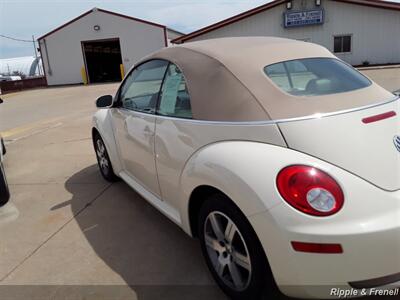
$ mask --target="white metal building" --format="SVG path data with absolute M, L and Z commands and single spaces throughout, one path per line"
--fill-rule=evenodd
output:
M 95 8 L 42 36 L 38 40 L 46 77 L 48 85 L 53 85 L 118 81 L 122 76 L 136 61 L 152 52 L 168 45 L 168 30 L 166 26 L 119 14 L 101 9 Z
M 175 39 L 172 43 L 180 43 L 221 37 L 240 36 L 278 36 L 311 42 L 323 45 L 342 59 L 353 65 L 364 65 L 400 63 L 400 3 L 375 0 L 275 0 L 264 5 Z
M 168 46 L 172 45 L 171 41 L 180 37 L 184 35 L 184 33 L 178 31 L 167 27 L 167 34 Z

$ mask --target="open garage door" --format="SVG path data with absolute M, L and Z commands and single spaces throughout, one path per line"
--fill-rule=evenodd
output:
M 99 40 L 82 42 L 82 46 L 84 55 L 87 75 L 89 83 L 93 83 L 110 82 L 121 81 L 121 71 L 120 66 L 122 63 L 121 52 L 119 39 L 113 39 L 111 40 Z

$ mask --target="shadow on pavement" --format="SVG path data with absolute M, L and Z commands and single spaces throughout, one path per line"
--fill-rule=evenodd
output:
M 56 209 L 70 204 L 76 220 L 85 237 L 99 257 L 115 272 L 119 274 L 125 282 L 134 292 L 139 300 L 156 299 L 226 299 L 214 282 L 208 272 L 202 258 L 198 241 L 190 238 L 176 225 L 155 209 L 133 190 L 122 182 L 112 184 L 99 191 L 97 197 L 87 203 L 84 210 L 78 198 L 74 196 L 78 191 L 79 185 L 103 180 L 99 175 L 97 165 L 93 165 L 75 174 L 66 182 L 65 187 L 72 195 L 71 200 L 60 204 L 51 209 Z M 109 290 L 115 296 L 121 293 L 125 294 L 126 287 L 110 286 Z M 102 283 L 108 280 L 104 277 Z M 106 289 L 103 285 L 99 289 Z

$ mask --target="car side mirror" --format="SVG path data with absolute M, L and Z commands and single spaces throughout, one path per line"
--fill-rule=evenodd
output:
M 96 101 L 96 107 L 99 108 L 106 108 L 110 107 L 113 103 L 113 97 L 110 95 L 106 95 L 99 97 Z
M 4 102 L 3 101 L 0 97 L 0 104 Z

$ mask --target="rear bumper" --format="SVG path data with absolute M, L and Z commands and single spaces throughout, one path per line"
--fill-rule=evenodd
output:
M 288 205 L 282 199 L 281 204 L 268 211 L 252 216 L 249 219 L 258 235 L 266 253 L 275 279 L 282 292 L 289 296 L 301 298 L 334 299 L 339 297 L 332 292 L 333 288 L 352 290 L 353 289 L 372 289 L 382 287 L 389 288 L 400 287 L 400 191 L 392 192 L 386 192 L 343 170 L 331 168 L 330 173 L 344 186 L 345 198 L 345 204 L 342 210 L 333 216 L 320 218 L 303 214 Z M 290 244 L 294 241 L 312 243 L 341 244 L 344 253 L 336 254 L 323 254 L 296 252 Z M 350 295 L 354 297 L 363 295 L 357 292 Z
M 395 273 L 397 274 L 394 274 L 378 278 L 371 279 L 362 281 L 350 282 L 349 281 L 349 285 L 353 288 L 358 289 L 370 289 L 378 287 L 386 286 L 391 284 L 399 282 L 400 285 L 400 273 Z

